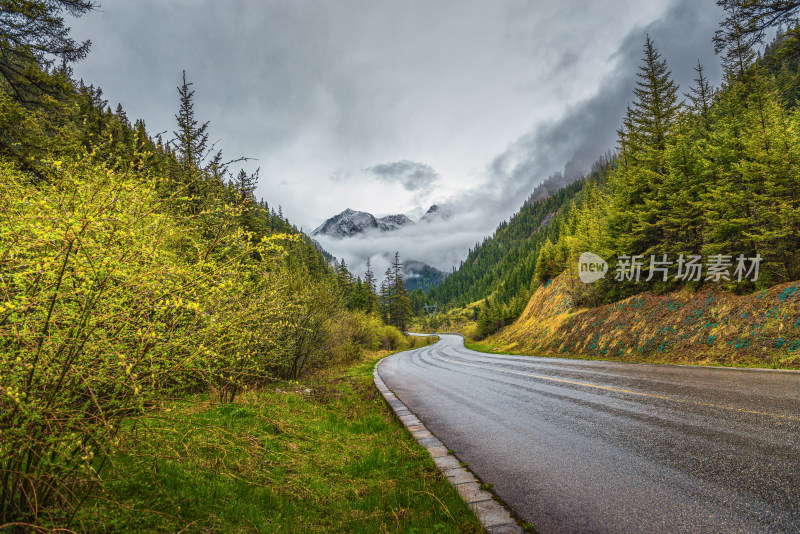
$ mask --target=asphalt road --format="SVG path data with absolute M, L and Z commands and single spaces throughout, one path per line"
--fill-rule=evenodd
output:
M 443 336 L 437 344 L 386 358 L 379 367 L 380 378 L 424 423 L 525 521 L 540 533 L 643 532 L 737 533 L 800 532 L 800 374 L 482 354 L 465 349 L 459 336 Z

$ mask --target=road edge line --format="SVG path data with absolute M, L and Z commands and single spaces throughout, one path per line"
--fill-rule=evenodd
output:
M 458 457 L 448 451 L 446 447 L 386 385 L 380 377 L 378 371 L 383 358 L 374 365 L 373 372 L 374 383 L 386 402 L 419 445 L 427 450 L 439 471 L 458 492 L 462 499 L 476 514 L 481 524 L 488 534 L 524 534 L 524 530 L 516 521 L 508 507 L 493 494 L 480 488 L 481 481 L 470 471 L 463 467 Z

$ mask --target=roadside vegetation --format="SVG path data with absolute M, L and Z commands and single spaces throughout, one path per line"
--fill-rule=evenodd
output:
M 510 350 L 515 340 L 531 348 L 564 341 L 534 335 L 542 330 L 521 316 L 533 317 L 555 305 L 535 297 L 560 277 L 573 307 L 588 309 L 584 317 L 600 316 L 613 302 L 624 308 L 633 296 L 642 295 L 638 301 L 656 307 L 646 313 L 657 316 L 662 310 L 649 296 L 690 295 L 725 295 L 722 300 L 735 302 L 734 295 L 759 295 L 772 288 L 785 288 L 800 279 L 800 109 L 798 103 L 800 53 L 797 20 L 800 4 L 719 0 L 724 18 L 713 40 L 722 63 L 723 77 L 720 87 L 713 87 L 698 63 L 694 83 L 682 91 L 672 79 L 669 67 L 649 35 L 645 40 L 632 101 L 618 132 L 617 153 L 601 159 L 586 177 L 551 176 L 510 221 L 502 223 L 493 236 L 471 250 L 467 260 L 419 305 L 442 310 L 438 316 L 418 319 L 426 325 L 453 322 L 453 315 L 473 318 L 476 326 L 466 327 L 477 341 L 489 336 Z M 714 312 L 706 319 L 708 346 L 686 347 L 674 338 L 656 347 L 674 354 L 707 354 L 713 346 L 711 361 L 724 360 L 732 363 L 792 365 L 796 324 L 792 321 L 753 334 L 751 325 L 770 324 L 773 311 L 759 319 L 743 308 L 744 320 L 721 319 Z M 578 258 L 589 251 L 608 261 L 608 274 L 590 285 L 577 280 Z M 602 333 L 593 321 L 579 334 L 572 334 L 564 351 L 584 354 Z M 616 343 L 602 342 L 603 352 L 641 353 L 645 339 L 620 335 Z M 633 311 L 617 318 L 625 326 L 643 318 Z M 690 273 L 683 267 L 690 258 L 703 270 Z M 761 337 L 760 355 L 744 354 Z M 720 339 L 731 340 L 732 350 L 720 345 Z M 637 255 L 641 267 L 627 269 Z M 532 301 L 545 308 L 530 312 Z M 573 183 L 559 190 L 564 181 Z
M 256 391 L 248 391 L 232 403 L 220 404 L 212 395 L 202 394 L 171 402 L 125 423 L 130 427 L 112 455 L 102 491 L 88 500 L 75 518 L 73 529 L 94 532 L 420 532 L 481 533 L 476 516 L 467 508 L 454 489 L 438 473 L 426 450 L 418 446 L 392 413 L 371 383 L 374 363 L 388 352 L 377 352 L 352 365 L 329 368 L 306 381 L 275 382 Z M 426 343 L 426 338 L 411 342 Z
M 651 292 L 639 294 L 615 303 L 592 307 L 576 307 L 568 289 L 569 277 L 562 275 L 545 288 L 540 288 L 523 314 L 514 324 L 485 339 L 467 341 L 467 348 L 484 352 L 614 360 L 636 362 L 759 367 L 782 369 L 800 369 L 800 283 L 794 282 L 780 285 L 748 295 L 740 295 L 712 288 L 705 288 L 697 292 L 685 290 L 662 294 Z
M 246 158 L 226 158 L 209 143 L 209 124 L 194 116 L 194 88 L 184 72 L 178 87 L 175 131 L 170 139 L 150 135 L 142 120 L 130 121 L 121 105 L 113 112 L 98 88 L 72 79 L 69 64 L 88 54 L 89 44 L 72 41 L 62 17 L 87 13 L 97 6 L 90 0 L 37 0 L 5 3 L 0 7 L 0 438 L 0 531 L 17 532 L 61 529 L 96 532 L 163 531 L 255 531 L 275 525 L 289 532 L 366 529 L 379 530 L 459 531 L 470 514 L 453 507 L 452 493 L 433 482 L 420 453 L 367 390 L 365 354 L 407 348 L 410 343 L 392 323 L 399 323 L 408 306 L 397 272 L 377 295 L 374 279 L 366 283 L 329 264 L 328 257 L 266 200 L 255 197 L 258 174 L 233 169 Z M 287 383 L 308 382 L 310 393 Z M 399 475 L 405 457 L 411 469 Z

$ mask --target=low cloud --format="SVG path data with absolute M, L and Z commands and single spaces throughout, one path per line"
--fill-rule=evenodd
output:
M 407 191 L 416 192 L 422 190 L 427 190 L 439 179 L 439 175 L 431 166 L 421 163 L 408 160 L 401 160 L 393 162 L 375 165 L 366 169 L 380 180 L 387 183 L 400 183 Z
M 345 260 L 352 273 L 363 277 L 366 261 L 370 259 L 376 276 L 379 280 L 383 279 L 384 271 L 390 264 L 395 251 L 399 252 L 401 259 L 420 261 L 449 273 L 453 265 L 457 266 L 464 259 L 465 251 L 483 239 L 485 232 L 485 220 L 476 213 L 457 213 L 448 221 L 429 223 L 420 223 L 389 232 L 371 232 L 350 238 L 338 239 L 322 235 L 315 237 L 321 246 L 340 259 Z
M 611 74 L 596 82 L 601 88 L 594 96 L 572 106 L 559 119 L 537 124 L 490 161 L 482 172 L 484 183 L 448 198 L 436 199 L 438 203 L 446 203 L 455 212 L 452 219 L 431 224 L 420 224 L 388 234 L 370 234 L 333 243 L 323 242 L 334 255 L 345 258 L 354 273 L 361 274 L 367 258 L 372 258 L 376 274 L 381 278 L 390 254 L 397 250 L 403 258 L 421 261 L 447 272 L 465 259 L 468 249 L 493 232 L 499 222 L 515 213 L 536 187 L 553 175 L 561 174 L 564 183 L 587 172 L 593 163 L 616 146 L 616 131 L 633 96 L 645 35 L 649 34 L 667 61 L 681 92 L 687 92 L 695 75 L 693 68 L 699 60 L 706 68 L 712 82 L 720 83 L 719 59 L 714 55 L 711 40 L 721 15 L 717 7 L 688 0 L 678 0 L 656 21 L 629 33 L 613 56 L 617 66 Z M 408 160 L 369 167 L 368 171 L 387 182 L 400 182 L 408 189 L 430 186 L 438 176 L 429 166 Z
M 695 74 L 693 68 L 699 60 L 706 68 L 706 73 L 712 82 L 720 83 L 721 75 L 718 58 L 714 55 L 711 40 L 721 15 L 718 6 L 687 0 L 678 0 L 659 19 L 628 34 L 613 57 L 617 66 L 613 72 L 598 82 L 601 89 L 595 96 L 572 106 L 557 120 L 541 123 L 513 142 L 488 165 L 486 172 L 490 182 L 504 193 L 495 199 L 494 209 L 506 213 L 519 207 L 532 190 L 550 176 L 560 171 L 567 180 L 585 174 L 596 160 L 616 145 L 618 129 L 624 116 L 626 108 L 633 98 L 645 35 L 650 35 L 671 69 L 673 78 L 684 93 L 692 85 Z M 476 194 L 468 194 L 466 199 L 470 204 L 487 205 L 485 196 L 476 203 Z

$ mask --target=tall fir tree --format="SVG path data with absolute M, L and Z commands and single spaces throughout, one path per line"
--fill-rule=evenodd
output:
M 681 106 L 678 100 L 678 87 L 672 79 L 666 61 L 655 47 L 653 40 L 647 35 L 645 40 L 643 62 L 637 74 L 639 79 L 634 90 L 635 99 L 630 109 L 628 118 L 632 134 L 641 144 L 641 148 L 644 153 L 639 156 L 644 157 L 653 152 L 664 152 L 673 124 L 673 120 Z M 656 159 L 651 162 L 654 171 L 663 171 L 660 160 Z
M 668 172 L 666 153 L 681 104 L 678 100 L 678 87 L 673 81 L 665 59 L 661 57 L 651 38 L 647 35 L 643 51 L 642 63 L 637 74 L 639 79 L 634 90 L 635 99 L 629 107 L 620 134 L 620 159 L 624 162 L 612 175 L 610 188 L 613 198 L 615 220 L 610 226 L 613 231 L 612 237 L 616 242 L 613 247 L 621 254 L 649 254 L 662 243 L 664 236 L 662 222 L 670 207 L 663 194 L 663 181 Z
M 391 324 L 391 316 L 393 300 L 392 271 L 388 266 L 384 274 L 384 278 L 381 282 L 378 295 L 379 310 L 382 320 L 387 324 Z
M 377 294 L 376 281 L 371 264 L 371 259 L 367 258 L 366 267 L 364 278 L 364 284 L 367 295 L 366 311 L 370 312 L 375 311 L 377 304 Z
M 747 30 L 750 22 L 742 8 L 743 0 L 717 0 L 717 4 L 725 11 L 725 18 L 721 23 L 713 38 L 715 52 L 722 55 L 722 64 L 728 78 L 743 78 L 757 57 L 752 48 L 757 38 Z
M 185 69 L 182 74 L 182 84 L 177 88 L 180 99 L 179 113 L 175 115 L 178 129 L 172 133 L 176 137 L 172 142 L 175 146 L 177 160 L 180 166 L 171 173 L 177 186 L 181 188 L 189 200 L 184 203 L 184 208 L 193 213 L 199 212 L 207 194 L 205 186 L 205 171 L 202 166 L 203 161 L 207 155 L 208 147 L 208 121 L 200 124 L 195 116 L 193 99 L 195 93 L 191 88 L 192 83 L 187 82 Z
M 187 170 L 194 171 L 200 170 L 208 148 L 208 131 L 209 121 L 200 124 L 195 115 L 193 98 L 196 91 L 190 89 L 193 83 L 187 82 L 185 69 L 182 73 L 182 84 L 177 88 L 180 98 L 179 112 L 175 116 L 179 130 L 173 132 L 178 158 Z
M 711 109 L 715 93 L 714 89 L 705 75 L 703 65 L 699 62 L 694 68 L 698 78 L 694 79 L 695 85 L 691 86 L 689 92 L 683 95 L 690 100 L 689 108 L 692 112 L 702 127 L 702 131 L 706 134 L 711 131 L 712 127 L 711 118 Z
M 411 310 L 411 305 L 409 296 L 403 278 L 403 265 L 400 259 L 399 252 L 396 252 L 392 263 L 393 290 L 392 315 L 392 324 L 401 330 L 405 330 L 410 320 Z
M 245 205 L 255 201 L 255 192 L 258 182 L 260 169 L 257 169 L 254 173 L 249 174 L 243 169 L 241 169 L 236 178 L 234 185 L 238 203 Z
M 403 270 L 403 265 L 399 256 L 399 252 L 396 252 L 392 262 L 385 272 L 385 278 L 381 284 L 379 294 L 379 309 L 385 322 L 402 330 L 406 329 L 411 318 L 411 301 L 409 296 L 402 276 Z

